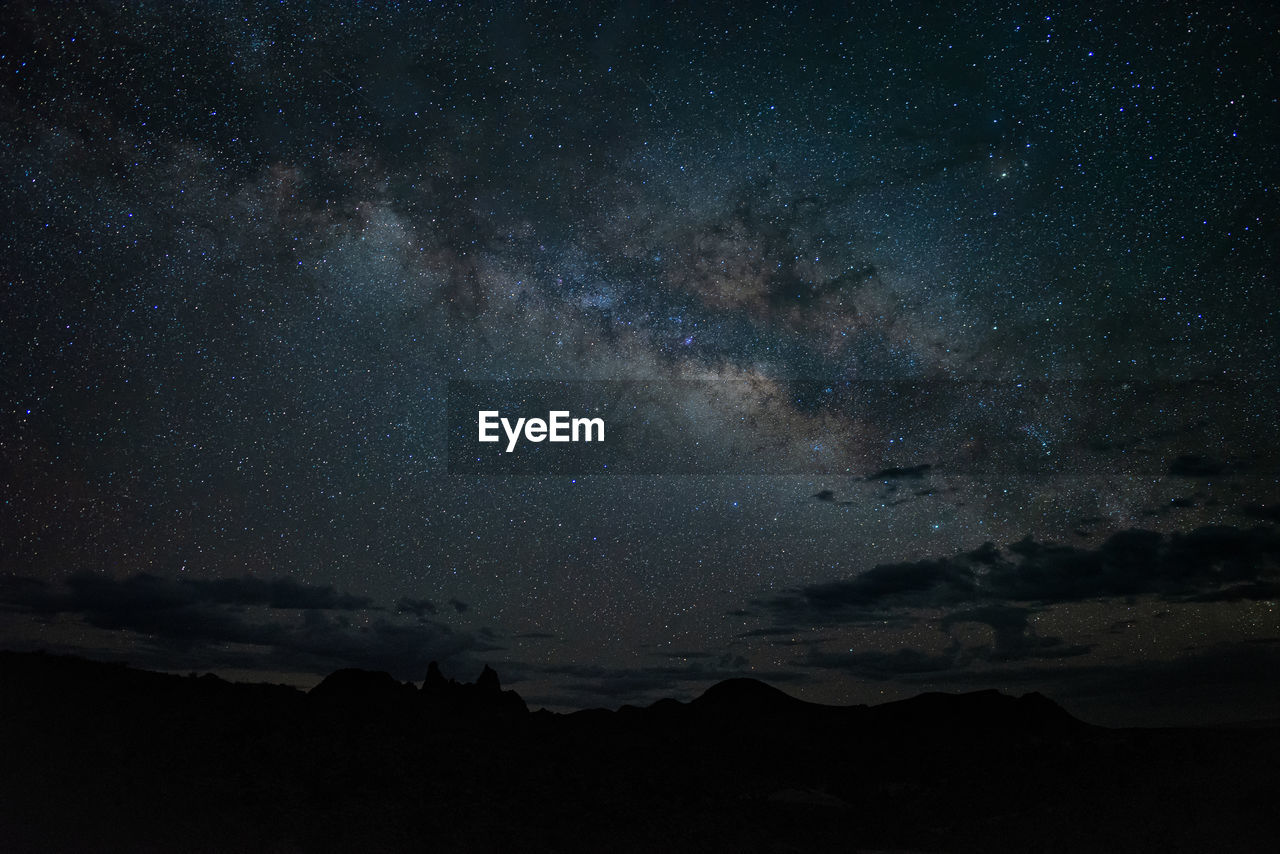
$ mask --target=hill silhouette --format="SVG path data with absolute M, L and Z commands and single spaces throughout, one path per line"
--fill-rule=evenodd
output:
M 711 687 L 692 703 L 699 708 L 724 710 L 748 708 L 776 711 L 797 711 L 806 706 L 813 705 L 792 697 L 781 690 L 755 679 L 747 678 L 735 678 L 722 681 Z
M 231 683 L 214 676 L 177 676 L 47 654 L 0 654 L 0 851 L 40 851 L 906 851 L 1113 851 L 1268 850 L 1280 828 L 1273 807 L 1280 732 L 1274 728 L 1215 730 L 1109 730 L 1084 724 L 1038 693 L 1016 698 L 989 690 L 960 695 L 932 694 L 876 706 L 833 707 L 804 702 L 755 679 L 732 679 L 713 686 L 696 699 L 563 715 L 530 710 L 487 666 L 473 683 L 450 680 L 432 663 L 420 687 L 374 671 L 337 670 L 308 692 L 282 686 Z

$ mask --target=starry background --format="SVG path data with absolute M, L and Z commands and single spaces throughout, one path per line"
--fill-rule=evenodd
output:
M 467 680 L 487 661 L 532 704 L 560 710 L 692 696 L 722 677 L 752 675 L 814 702 L 875 702 L 932 690 L 1041 690 L 1088 720 L 1111 724 L 1191 723 L 1280 717 L 1280 539 L 1276 476 L 1277 12 L 1230 5 L 884 4 L 815 11 L 799 5 L 345 3 L 5 4 L 0 14 L 3 376 L 0 645 L 309 686 L 338 666 L 370 667 L 421 680 L 428 660 Z M 451 381 L 653 379 L 656 389 L 733 388 L 732 398 L 695 401 L 709 419 L 749 410 L 748 432 L 784 461 L 777 472 L 483 476 L 450 472 L 444 414 Z

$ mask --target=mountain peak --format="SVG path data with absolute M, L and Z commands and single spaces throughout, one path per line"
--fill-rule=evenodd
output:
M 499 678 L 496 672 L 490 666 L 486 664 L 475 685 L 480 692 L 488 694 L 501 692 L 501 687 Z
M 739 677 L 722 681 L 708 688 L 703 694 L 692 702 L 692 706 L 704 708 L 740 707 L 769 708 L 790 708 L 804 703 L 769 684 L 753 678 Z

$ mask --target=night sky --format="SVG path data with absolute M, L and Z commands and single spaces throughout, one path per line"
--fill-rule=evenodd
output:
M 1280 488 L 1277 476 L 1280 136 L 1276 58 L 1280 13 L 1252 4 L 878 4 L 817 12 L 796 4 L 590 4 L 573 14 L 563 4 L 7 3 L 0 12 L 2 467 L 0 645 L 307 686 L 340 666 L 366 667 L 421 681 L 429 661 L 468 681 L 488 662 L 535 708 L 570 709 L 692 697 L 719 679 L 748 674 L 815 702 L 878 702 L 932 690 L 1041 690 L 1084 719 L 1109 725 L 1217 722 L 1280 717 Z M 726 416 L 758 456 L 705 473 L 461 474 L 452 463 L 446 419 L 451 384 L 529 380 L 647 380 L 652 405 L 697 413 L 666 438 L 716 458 Z

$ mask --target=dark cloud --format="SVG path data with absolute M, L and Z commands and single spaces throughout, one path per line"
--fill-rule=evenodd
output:
M 423 617 L 436 614 L 438 610 L 437 606 L 431 601 L 424 599 L 418 599 L 403 597 L 397 601 L 396 609 L 398 613 L 411 613 L 419 617 Z
M 59 586 L 23 577 L 7 577 L 0 586 L 0 606 L 41 618 L 68 615 L 96 628 L 131 633 L 153 666 L 249 666 L 325 673 L 343 666 L 387 670 L 400 675 L 416 675 L 429 659 L 448 660 L 463 653 L 497 648 L 469 633 L 456 632 L 444 624 L 421 619 L 406 625 L 381 617 L 355 619 L 345 609 L 378 612 L 370 600 L 337 592 L 332 587 L 243 579 L 226 579 L 215 582 L 186 579 L 168 580 L 145 574 L 120 579 L 80 572 Z M 227 649 L 228 644 L 257 649 L 252 652 Z
M 905 648 L 890 652 L 870 651 L 850 652 L 822 652 L 814 650 L 797 664 L 829 670 L 840 670 L 860 678 L 881 681 L 909 675 L 939 673 L 951 670 L 955 665 L 955 657 L 950 654 L 932 654 L 913 649 Z
M 144 573 L 121 580 L 90 572 L 80 572 L 67 577 L 63 591 L 44 582 L 29 578 L 9 577 L 1 589 L 28 607 L 39 610 L 109 611 L 126 604 L 158 611 L 215 605 L 258 606 L 274 609 L 357 611 L 374 608 L 373 599 L 338 592 L 332 585 L 307 585 L 288 579 L 265 580 L 249 576 L 222 579 L 162 578 Z
M 1262 601 L 1280 599 L 1280 582 L 1272 581 L 1261 581 L 1236 585 L 1188 597 L 1183 601 L 1204 603 L 1217 602 Z
M 1092 646 L 1080 644 L 1069 644 L 1060 637 L 1052 636 L 1040 636 L 1031 629 L 1029 618 L 1038 611 L 1034 609 L 1002 605 L 989 605 L 950 613 L 944 617 L 941 624 L 944 629 L 963 623 L 978 623 L 990 627 L 993 632 L 993 645 L 983 652 L 983 657 L 992 661 L 1008 661 L 1037 658 L 1064 658 L 1084 655 L 1091 651 Z M 968 650 L 969 655 L 976 650 Z
M 860 610 L 887 606 L 904 607 L 955 604 L 976 599 L 978 580 L 975 567 L 985 561 L 987 554 L 994 551 L 994 546 L 986 544 L 974 552 L 954 558 L 877 565 L 868 571 L 849 579 L 809 585 L 790 595 L 775 598 L 764 603 L 779 612 L 803 611 L 831 614 L 845 610 Z
M 469 604 L 463 601 L 454 598 L 449 600 L 448 604 L 452 606 L 457 614 L 461 614 L 465 612 L 470 608 Z
M 803 616 L 818 620 L 881 619 L 884 608 L 950 607 L 966 603 L 1057 603 L 1152 594 L 1173 600 L 1217 601 L 1221 598 L 1270 598 L 1280 556 L 1280 532 L 1266 528 L 1241 529 L 1229 526 L 1208 526 L 1167 536 L 1140 528 L 1117 532 L 1093 549 L 1041 542 L 1028 537 L 1000 550 L 990 543 L 955 556 L 879 565 L 852 578 L 808 585 L 762 603 L 793 622 Z
M 179 579 L 178 584 L 192 587 L 200 598 L 211 602 L 242 605 L 260 605 L 280 609 L 360 610 L 372 607 L 373 601 L 369 598 L 337 592 L 331 585 L 307 585 L 288 579 L 266 580 L 247 576 L 237 578 L 215 579 Z
M 1026 660 L 1071 658 L 1088 654 L 1091 646 L 1068 643 L 1059 637 L 1039 635 L 1031 628 L 1029 618 L 1036 613 L 1036 609 L 999 605 L 988 605 L 949 613 L 940 622 L 944 631 L 967 622 L 991 627 L 994 640 L 989 644 L 964 644 L 953 635 L 947 650 L 932 652 L 911 648 L 892 650 L 828 651 L 813 646 L 806 657 L 795 661 L 797 665 L 844 671 L 859 678 L 875 680 L 885 680 L 929 674 L 937 675 L 969 669 L 975 662 L 1002 663 Z

